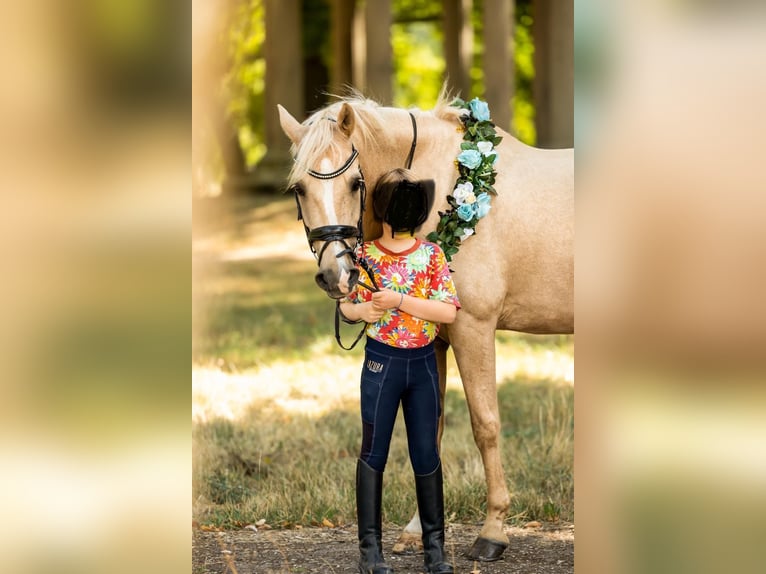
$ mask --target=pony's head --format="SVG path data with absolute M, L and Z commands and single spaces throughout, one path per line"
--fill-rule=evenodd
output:
M 293 144 L 291 149 L 295 162 L 288 181 L 288 188 L 295 196 L 298 208 L 298 217 L 303 219 L 310 247 L 316 256 L 319 269 L 315 276 L 316 283 L 332 298 L 341 298 L 353 289 L 359 273 L 355 265 L 353 249 L 363 239 L 362 226 L 366 187 L 357 152 L 350 138 L 356 127 L 356 116 L 352 106 L 346 102 L 339 102 L 315 113 L 302 124 L 279 105 L 280 125 Z

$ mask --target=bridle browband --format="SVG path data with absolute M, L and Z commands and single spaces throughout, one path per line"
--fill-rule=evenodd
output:
M 330 244 L 336 242 L 342 243 L 344 247 L 335 257 L 340 258 L 348 254 L 355 265 L 361 266 L 370 278 L 372 286 L 358 280 L 360 285 L 372 291 L 379 290 L 374 274 L 363 257 L 357 257 L 356 252 L 357 248 L 363 244 L 364 237 L 363 230 L 363 216 L 365 208 L 366 188 L 363 172 L 359 164 L 360 184 L 359 192 L 360 204 L 359 217 L 356 226 L 334 224 L 322 226 L 313 229 L 309 229 L 303 218 L 298 192 L 294 190 L 294 196 L 296 201 L 298 220 L 302 221 L 309 246 L 319 265 L 325 251 Z M 342 166 L 336 170 L 328 173 L 323 173 L 307 168 L 307 173 L 316 179 L 325 180 L 333 179 L 345 173 L 354 163 L 360 155 L 352 143 L 351 153 Z M 366 325 L 357 336 L 351 346 L 345 347 L 340 340 L 339 320 L 341 316 L 346 323 L 357 323 L 361 321 L 348 321 L 340 312 L 339 306 L 340 302 L 336 299 L 335 328 L 335 339 L 344 350 L 352 350 L 366 330 Z M 411 168 L 417 143 L 417 126 L 414 114 L 408 111 L 411 119 L 413 131 L 413 139 L 406 162 L 407 169 Z M 317 241 L 324 241 L 323 245 L 318 254 L 313 244 Z M 357 238 L 353 249 L 345 240 L 353 237 Z M 333 118 L 322 118 L 335 122 Z
M 331 173 L 321 173 L 308 168 L 307 172 L 312 176 L 318 179 L 325 180 L 332 179 L 342 174 L 350 168 L 354 161 L 358 156 L 358 152 L 352 143 L 352 153 L 346 161 L 343 166 Z

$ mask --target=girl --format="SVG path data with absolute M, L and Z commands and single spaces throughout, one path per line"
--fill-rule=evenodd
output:
M 414 237 L 414 232 L 427 218 L 433 198 L 434 181 L 414 181 L 409 170 L 396 169 L 381 177 L 372 196 L 374 217 L 382 223 L 383 233 L 379 239 L 364 244 L 360 254 L 381 289 L 357 286 L 340 305 L 343 316 L 352 321 L 362 320 L 369 323 L 361 383 L 362 446 L 356 474 L 356 488 L 360 554 L 359 571 L 365 574 L 391 574 L 394 570 L 383 561 L 381 538 L 381 509 L 382 481 L 397 411 L 401 401 L 407 431 L 409 454 L 415 476 L 416 492 L 422 530 L 425 570 L 431 574 L 453 574 L 453 567 L 447 562 L 444 547 L 443 476 L 437 444 L 437 434 L 440 403 L 437 369 L 433 345 L 440 323 L 452 323 L 460 306 L 444 254 L 438 246 Z

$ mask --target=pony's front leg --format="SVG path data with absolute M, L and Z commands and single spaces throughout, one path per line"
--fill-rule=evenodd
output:
M 423 547 L 422 542 L 422 529 L 417 509 L 412 518 L 403 531 L 394 545 L 392 551 L 397 554 L 412 553 L 422 552 Z M 437 441 L 440 449 L 444 426 L 444 400 L 446 388 L 447 360 L 447 351 L 449 347 L 448 343 L 438 337 L 434 344 L 439 378 L 441 415 L 439 421 Z
M 504 530 L 504 521 L 510 506 L 510 498 L 506 483 L 499 450 L 500 421 L 496 387 L 494 323 L 478 320 L 461 310 L 461 317 L 450 327 L 450 339 L 453 346 L 469 409 L 474 439 L 482 457 L 487 487 L 487 515 L 479 536 L 467 554 L 473 560 L 492 561 L 499 559 L 509 544 L 509 540 Z

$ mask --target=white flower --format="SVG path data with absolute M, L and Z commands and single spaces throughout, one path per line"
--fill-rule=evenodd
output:
M 476 197 L 474 193 L 472 192 L 465 197 L 464 203 L 468 204 L 472 204 L 476 201 Z
M 476 143 L 478 149 L 484 156 L 488 156 L 493 150 L 493 146 L 492 142 L 486 141 L 481 141 Z
M 473 197 L 473 200 L 468 203 L 475 201 L 475 197 L 473 193 L 473 184 L 470 182 L 464 182 L 456 186 L 452 194 L 457 204 L 461 205 L 466 202 L 469 197 Z
M 458 238 L 462 241 L 466 240 L 469 237 L 474 234 L 474 229 L 469 228 L 465 228 L 467 229 L 464 229 L 462 235 Z

